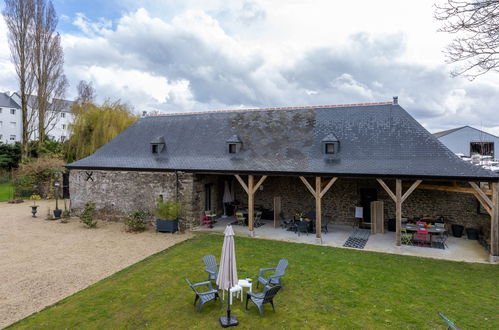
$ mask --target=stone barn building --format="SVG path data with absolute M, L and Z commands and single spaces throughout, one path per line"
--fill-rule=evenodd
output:
M 236 201 L 248 208 L 248 227 L 250 236 L 253 232 L 254 207 L 269 211 L 267 216 L 272 216 L 276 196 L 280 198 L 280 208 L 287 217 L 297 212 L 312 211 L 319 225 L 323 216 L 331 217 L 333 223 L 356 224 L 355 206 L 364 206 L 364 217 L 369 217 L 369 202 L 384 201 L 384 217 L 391 220 L 396 232 L 395 244 L 399 245 L 402 217 L 442 216 L 451 224 L 455 223 L 480 230 L 486 237 L 492 259 L 499 254 L 498 222 L 499 214 L 499 175 L 463 161 L 436 139 L 402 108 L 395 97 L 393 102 L 329 106 L 257 109 L 170 114 L 143 117 L 113 140 L 88 157 L 67 165 L 70 172 L 70 195 L 73 208 L 81 209 L 87 200 L 95 202 L 98 209 L 109 213 L 122 214 L 138 209 L 153 209 L 156 198 L 177 199 L 183 203 L 182 221 L 190 225 L 198 225 L 200 213 L 208 209 L 220 215 L 224 212 L 222 199 L 225 183 L 233 188 Z M 322 234 L 318 225 L 316 236 L 319 242 Z

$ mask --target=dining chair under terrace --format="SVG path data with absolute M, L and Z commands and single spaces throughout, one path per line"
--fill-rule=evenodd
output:
M 401 228 L 401 243 L 405 245 L 413 245 L 413 234 L 408 232 L 406 228 Z
M 195 293 L 196 294 L 194 302 L 194 307 L 199 299 L 200 302 L 197 308 L 197 312 L 201 312 L 201 310 L 204 304 L 208 302 L 213 300 L 215 301 L 218 299 L 220 303 L 220 308 L 222 308 L 222 303 L 218 293 L 218 290 L 214 289 L 213 288 L 212 283 L 209 281 L 192 284 L 191 283 L 188 279 L 185 279 L 191 288 Z M 196 288 L 201 286 L 205 286 L 205 284 L 208 288 L 208 291 L 202 292 L 198 291 Z
M 281 285 L 281 277 L 285 275 L 285 271 L 288 265 L 288 261 L 285 259 L 281 259 L 281 261 L 280 259 L 276 268 L 264 268 L 260 269 L 260 272 L 258 277 L 257 288 L 258 288 L 260 282 L 264 285 Z M 265 276 L 265 272 L 270 271 L 271 271 L 274 270 L 273 274 L 269 276 Z
M 430 246 L 430 235 L 428 231 L 429 230 L 418 229 L 413 239 L 415 243 L 419 246 Z

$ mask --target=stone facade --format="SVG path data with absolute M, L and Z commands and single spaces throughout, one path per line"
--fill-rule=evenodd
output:
M 180 172 L 148 172 L 132 171 L 70 170 L 70 191 L 72 208 L 80 210 L 88 200 L 96 203 L 96 208 L 107 214 L 114 214 L 118 217 L 131 211 L 139 209 L 154 210 L 156 197 L 162 195 L 165 200 L 175 198 L 178 191 L 178 198 L 182 203 L 182 217 L 190 226 L 199 224 L 199 216 L 207 207 L 219 215 L 223 214 L 223 206 L 222 199 L 225 181 L 229 182 L 234 191 L 235 199 L 242 205 L 247 205 L 247 195 L 233 176 L 195 174 Z M 477 200 L 472 194 L 416 189 L 404 203 L 402 208 L 404 217 L 443 216 L 452 223 L 479 229 L 490 233 L 490 215 L 477 213 Z M 373 179 L 350 179 L 340 178 L 322 198 L 322 217 L 330 217 L 334 224 L 353 224 L 357 221 L 354 217 L 355 206 L 360 206 L 360 189 L 377 189 L 378 200 L 384 201 L 385 219 L 395 218 L 395 204 L 377 182 Z M 315 208 L 315 200 L 298 177 L 282 177 L 268 177 L 255 195 L 255 206 L 273 210 L 273 198 L 280 195 L 282 199 L 282 209 L 288 218 L 299 212 L 307 213 Z M 212 205 L 206 205 L 206 191 L 210 191 Z M 386 183 L 394 190 L 394 180 Z M 91 172 L 91 179 L 87 178 Z

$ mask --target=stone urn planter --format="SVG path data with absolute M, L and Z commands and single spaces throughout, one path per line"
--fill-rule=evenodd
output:
M 178 223 L 179 223 L 178 219 L 168 220 L 160 219 L 156 219 L 156 231 L 159 232 L 169 232 L 174 233 L 179 230 L 178 229 Z
M 38 205 L 34 205 L 30 206 L 31 208 L 32 217 L 35 218 L 36 218 L 36 216 Z

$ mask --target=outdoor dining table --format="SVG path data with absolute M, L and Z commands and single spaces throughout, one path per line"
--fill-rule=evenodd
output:
M 402 226 L 408 231 L 415 232 L 419 230 L 427 230 L 430 235 L 430 247 L 432 244 L 432 236 L 436 234 L 440 235 L 444 233 L 446 231 L 445 228 L 438 227 L 434 226 L 428 227 L 424 227 L 423 225 L 411 224 L 406 224 Z

